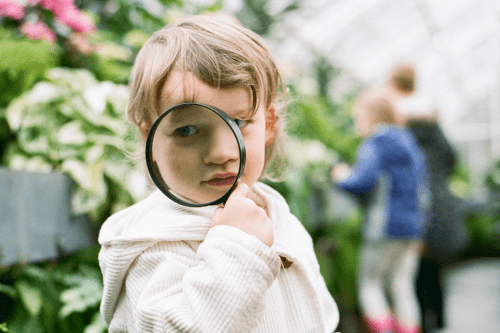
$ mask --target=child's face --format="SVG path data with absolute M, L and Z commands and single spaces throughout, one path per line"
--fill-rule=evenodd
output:
M 266 129 L 266 112 L 262 106 L 251 118 L 252 107 L 251 90 L 241 87 L 226 89 L 217 89 L 209 86 L 192 74 L 178 71 L 173 71 L 169 76 L 161 92 L 159 102 L 160 110 L 164 111 L 178 104 L 186 102 L 195 102 L 216 107 L 224 111 L 232 118 L 239 121 L 239 126 L 244 139 L 246 151 L 246 163 L 244 172 L 241 180 L 251 187 L 258 179 L 263 171 L 266 142 L 271 142 L 273 137 L 273 128 Z M 164 174 L 162 168 L 168 169 L 170 175 L 167 181 L 170 188 L 180 195 L 194 202 L 203 203 L 212 201 L 220 197 L 230 189 L 232 182 L 210 181 L 222 175 L 226 177 L 235 177 L 239 170 L 239 150 L 233 134 L 229 129 L 220 133 L 221 137 L 206 144 L 188 145 L 155 156 L 160 172 Z M 208 118 L 213 116 L 202 113 L 203 117 Z M 197 117 L 195 113 L 187 116 L 185 117 Z

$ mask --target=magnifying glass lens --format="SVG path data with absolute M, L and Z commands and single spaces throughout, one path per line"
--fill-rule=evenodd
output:
M 185 103 L 168 110 L 156 121 L 150 132 L 146 149 L 147 153 L 147 162 L 151 177 L 160 190 L 176 202 L 190 206 L 201 206 L 224 202 L 236 185 L 237 180 L 241 177 L 244 163 L 244 146 L 238 127 L 233 120 L 222 111 L 218 109 L 200 104 L 190 103 Z

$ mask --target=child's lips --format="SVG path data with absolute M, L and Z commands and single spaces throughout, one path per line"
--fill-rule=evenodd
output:
M 213 186 L 229 186 L 234 184 L 236 180 L 237 174 L 233 173 L 226 173 L 222 174 L 216 174 L 212 176 L 209 180 L 202 182 Z

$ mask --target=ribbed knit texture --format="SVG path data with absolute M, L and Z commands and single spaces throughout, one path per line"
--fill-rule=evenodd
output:
M 177 205 L 157 191 L 141 202 L 111 216 L 102 227 L 99 238 L 102 247 L 99 258 L 104 280 L 104 291 L 101 307 L 101 313 L 108 324 L 110 332 L 181 332 L 333 332 L 338 323 L 338 310 L 320 274 L 311 239 L 301 224 L 289 211 L 288 205 L 276 191 L 261 183 L 253 185 L 252 192 L 265 200 L 274 228 L 275 241 L 271 249 L 259 239 L 236 228 L 225 226 L 209 227 L 215 207 L 190 208 Z M 283 268 L 281 257 L 293 262 L 287 269 Z

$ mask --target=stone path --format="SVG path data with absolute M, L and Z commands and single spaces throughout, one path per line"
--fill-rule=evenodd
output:
M 446 328 L 435 333 L 500 333 L 500 258 L 481 258 L 464 262 L 450 268 L 445 275 L 446 314 L 447 326 Z

